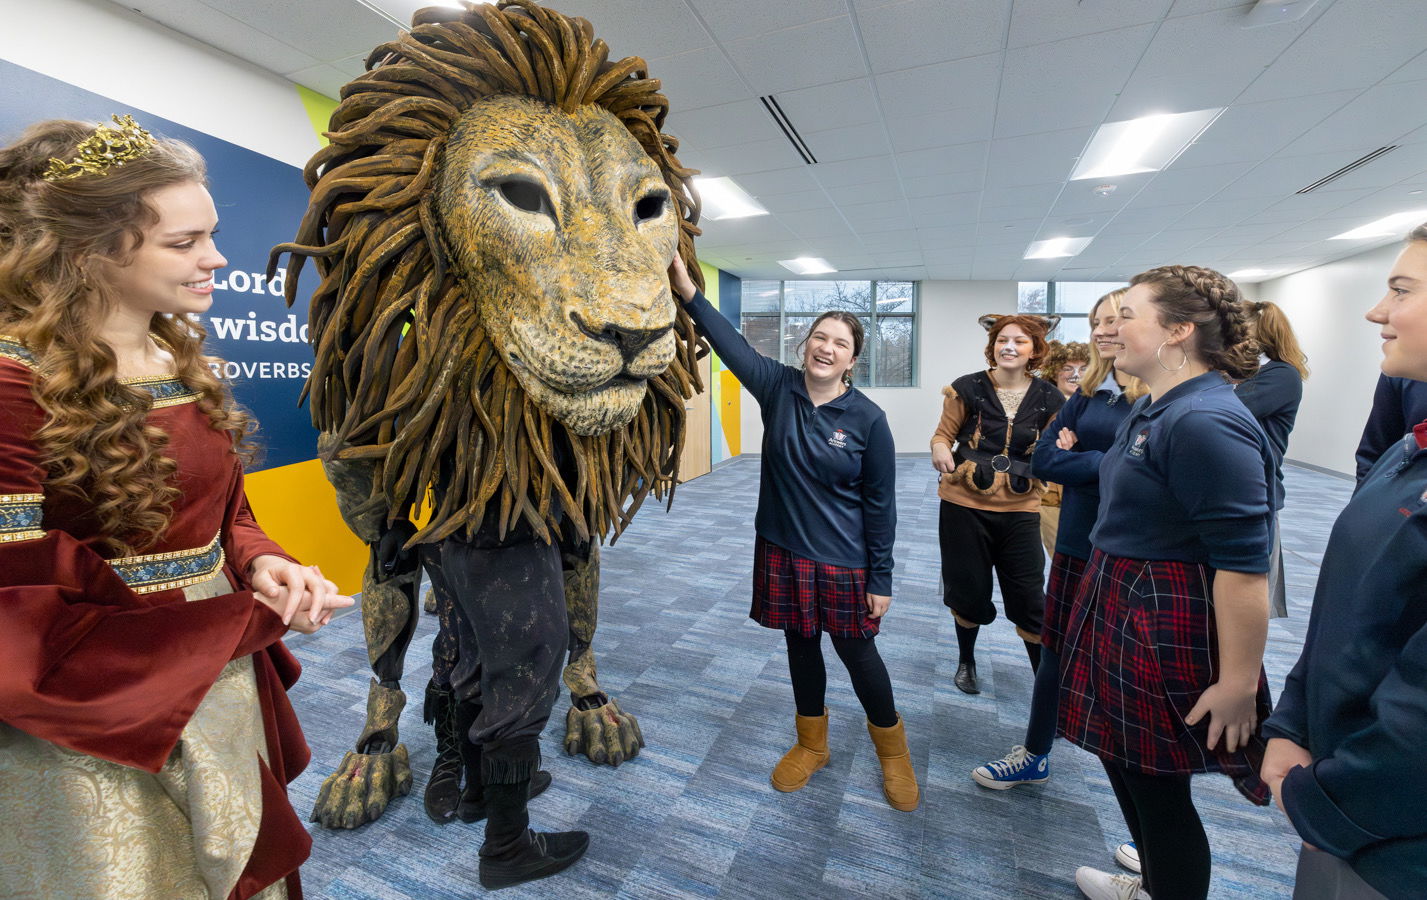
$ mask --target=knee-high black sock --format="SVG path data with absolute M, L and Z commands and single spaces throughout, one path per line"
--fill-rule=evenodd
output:
M 980 627 L 973 627 L 967 628 L 956 621 L 955 626 L 959 652 L 959 659 L 960 663 L 975 664 L 975 646 Z
M 875 645 L 875 638 L 834 638 L 832 640 L 833 647 L 846 667 L 853 687 L 871 724 L 884 729 L 897 725 L 897 716 L 891 682 L 885 665 Z
M 1033 674 L 1039 672 L 1042 656 L 1042 645 L 1026 641 L 1024 643 L 1033 670 Z
M 1024 745 L 1033 754 L 1045 754 L 1051 750 L 1057 724 L 1059 680 L 1058 661 L 1055 653 L 1048 648 L 1042 648 L 1041 653 L 1041 664 L 1035 675 L 1029 717 Z
M 821 636 L 803 637 L 787 631 L 785 637 L 792 685 L 797 713 L 806 717 L 822 716 L 825 708 L 826 674 L 821 647 Z

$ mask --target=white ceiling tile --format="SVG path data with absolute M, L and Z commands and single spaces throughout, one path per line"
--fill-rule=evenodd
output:
M 774 3 L 763 0 L 699 0 L 695 5 L 699 14 L 720 41 L 727 42 L 780 30 L 795 28 L 822 19 L 847 16 L 846 0 L 801 0 L 795 3 Z
M 919 250 L 910 250 L 897 253 L 874 254 L 874 259 L 878 266 L 892 268 L 896 267 L 922 265 L 925 258 L 924 253 Z
M 825 192 L 819 188 L 815 190 L 772 195 L 754 194 L 755 198 L 775 215 L 790 212 L 797 212 L 827 207 L 830 202 Z
M 840 211 L 846 218 L 856 228 L 860 222 L 878 220 L 897 217 L 905 217 L 909 215 L 908 203 L 900 199 L 894 199 L 868 203 L 847 205 L 840 207 Z
M 730 58 L 758 95 L 775 94 L 832 82 L 863 77 L 868 74 L 849 16 L 842 16 L 808 23 L 774 32 L 761 33 L 727 42 L 724 46 Z
M 1234 105 L 1228 108 L 1174 163 L 1191 167 L 1262 160 L 1273 155 L 1332 114 L 1360 93 L 1354 90 L 1286 98 L 1279 100 Z
M 814 167 L 805 165 L 799 157 L 796 164 L 783 169 L 739 176 L 735 181 L 745 190 L 756 197 L 812 191 L 822 191 L 813 174 Z
M 964 117 L 973 118 L 984 112 L 988 116 L 994 113 L 995 99 L 999 89 L 1004 54 L 998 53 L 930 65 L 877 75 L 875 79 L 884 114 L 889 118 L 909 118 L 942 111 L 960 110 Z
M 253 63 L 272 72 L 283 74 L 317 65 L 322 59 L 310 52 L 297 49 L 290 41 L 271 36 L 266 30 L 247 23 L 240 14 L 236 17 L 201 3 L 194 4 L 189 0 L 134 0 L 123 4 L 147 18 L 213 47 Z
M 684 3 L 671 3 L 666 0 L 617 0 L 616 4 L 607 0 L 560 0 L 549 5 L 569 17 L 583 17 L 592 23 L 595 37 L 603 39 L 609 44 L 611 60 L 633 55 L 648 58 L 658 54 L 668 54 L 711 46 L 715 40 Z
M 1422 52 L 1424 43 L 1423 6 L 1414 0 L 1377 0 L 1373 2 L 1344 2 L 1321 4 L 1300 22 L 1252 30 L 1258 31 L 1297 30 L 1307 25 L 1306 32 L 1249 87 L 1241 100 L 1248 102 L 1373 85 Z
M 1424 93 L 1427 89 L 1427 80 L 1379 85 L 1369 89 L 1334 113 L 1292 143 L 1285 151 L 1294 155 L 1302 155 L 1332 151 L 1343 151 L 1353 154 L 1345 163 L 1378 147 L 1393 144 L 1415 125 L 1414 121 L 1403 121 L 1400 114 L 1403 109 L 1424 105 Z
M 1271 158 L 1250 170 L 1247 174 L 1225 188 L 1217 195 L 1218 199 L 1238 199 L 1262 197 L 1284 198 L 1351 161 L 1340 154 L 1317 154 L 1308 156 L 1280 157 Z
M 1242 222 L 1250 222 L 1268 206 L 1271 201 L 1267 198 L 1234 200 L 1213 200 L 1202 203 L 1174 221 L 1173 226 L 1187 228 L 1217 226 L 1221 228 Z
M 1115 122 L 1161 112 L 1182 112 L 1227 106 L 1263 73 L 1266 62 L 1277 58 L 1299 33 L 1290 27 L 1267 27 L 1246 29 L 1237 26 L 1243 12 L 1239 9 L 1225 9 L 1199 15 L 1170 19 L 1163 23 L 1125 85 L 1109 116 Z M 1215 64 L 1206 67 L 1201 53 L 1186 52 L 1186 48 L 1214 46 Z
M 1002 50 L 1010 18 L 1011 0 L 904 0 L 872 9 L 855 6 L 864 46 L 874 72 L 884 72 L 984 54 Z
M 799 163 L 801 159 L 788 141 L 780 135 L 775 139 L 750 142 L 731 147 L 701 149 L 685 146 L 681 147 L 679 158 L 684 165 L 700 170 L 705 176 L 737 176 L 749 173 L 783 169 Z
M 732 103 L 673 112 L 666 120 L 663 130 L 681 140 L 680 157 L 702 149 L 725 147 L 751 141 L 774 140 L 786 140 L 780 128 L 760 102 L 753 98 Z
M 1086 127 L 992 141 L 986 180 L 987 187 L 1010 187 L 1064 181 L 1069 175 L 1077 158 L 1093 132 L 1093 128 Z
M 982 187 L 983 174 L 979 171 L 969 171 L 926 176 L 906 177 L 902 179 L 908 197 L 923 196 L 932 196 L 949 193 L 962 193 L 972 191 L 979 191 Z
M 891 147 L 885 129 L 880 123 L 876 123 L 802 134 L 805 143 L 819 163 L 858 159 L 866 157 L 890 158 Z
M 859 221 L 854 223 L 854 231 L 861 237 L 872 237 L 890 233 L 900 233 L 913 223 L 909 217 L 904 215 L 880 219 Z
M 1383 81 L 1390 83 L 1401 81 L 1414 81 L 1427 79 L 1427 51 L 1424 51 L 1396 70 Z
M 295 3 L 288 0 L 210 0 L 210 5 L 286 43 L 314 47 L 308 52 L 324 63 L 368 53 L 383 43 L 396 39 L 401 31 L 397 25 L 369 7 L 353 0 L 339 2 Z
M 327 97 L 335 99 L 339 96 L 340 90 L 350 79 L 342 72 L 326 64 L 319 64 L 308 68 L 289 73 L 285 76 L 295 83 L 301 85 Z
M 973 223 L 978 219 L 981 196 L 979 192 L 966 192 L 950 194 L 911 197 L 907 202 L 912 216 L 918 218 L 934 216 L 943 217 L 954 217 L 956 221 L 944 221 L 933 227 Z
M 985 141 L 991 136 L 992 122 L 989 111 L 983 113 L 949 110 L 908 118 L 889 118 L 887 124 L 889 133 L 894 144 L 899 150 L 906 152 L 938 147 Z
M 1163 205 L 1198 202 L 1211 197 L 1254 167 L 1254 163 L 1245 162 L 1213 166 L 1188 168 L 1176 165 L 1157 173 L 1135 197 L 1135 202 L 1153 205 Z
M 662 91 L 669 100 L 671 111 L 685 110 L 714 105 L 719 105 L 756 97 L 718 48 L 706 47 L 648 60 L 649 74 L 661 81 Z
M 1170 11 L 1173 0 L 1097 0 L 1093 2 L 1077 2 L 1073 0 L 1016 0 L 1009 36 L 1009 46 L 1016 48 L 1052 42 L 1066 38 L 1111 31 L 1125 26 L 1156 22 Z
M 1143 207 L 1132 205 L 1116 214 L 1107 227 L 1112 234 L 1124 235 L 1157 233 L 1169 222 L 1173 222 L 1193 208 L 1194 204 L 1181 204 L 1170 206 L 1147 206 Z
M 1245 0 L 1176 0 L 1169 12 L 1170 17 L 1186 15 L 1191 15 L 1223 8 L 1236 7 L 1242 11 L 1245 6 Z
M 862 244 L 866 250 L 873 253 L 896 252 L 918 246 L 916 230 L 905 229 L 900 231 L 879 233 L 868 235 L 860 235 Z
M 1097 126 L 1103 121 L 1155 31 L 1154 25 L 1141 25 L 1008 51 L 996 116 L 995 133 L 999 138 L 1082 126 Z
M 988 142 L 974 142 L 957 145 L 932 147 L 922 150 L 907 152 L 898 152 L 895 159 L 903 177 L 911 177 L 969 171 L 979 172 L 985 164 Z
M 890 155 L 882 157 L 856 160 L 821 163 L 810 168 L 817 182 L 825 188 L 831 188 L 865 183 L 871 181 L 895 181 L 897 176 Z
M 795 128 L 802 133 L 881 122 L 870 78 L 859 78 L 779 93 L 775 99 Z
M 901 185 L 894 180 L 858 183 L 829 187 L 828 192 L 838 206 L 842 205 L 875 202 L 902 196 Z

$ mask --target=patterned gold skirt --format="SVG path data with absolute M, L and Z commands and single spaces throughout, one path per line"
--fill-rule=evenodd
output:
M 259 758 L 266 760 L 266 745 L 251 656 L 229 662 L 181 734 L 181 739 L 158 775 L 71 751 L 0 722 L 0 873 L 0 897 L 17 900 L 225 900 L 247 864 L 258 833 L 262 810 Z M 208 581 L 183 589 L 190 602 L 233 590 L 221 573 Z M 286 883 L 280 881 L 256 895 L 263 900 L 286 900 Z

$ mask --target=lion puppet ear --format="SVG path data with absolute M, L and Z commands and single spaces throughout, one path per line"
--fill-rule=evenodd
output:
M 1042 324 L 1047 335 L 1060 324 L 1062 317 L 1058 315 L 1042 315 L 1021 313 L 1017 315 L 1034 320 Z M 985 314 L 978 319 L 978 323 L 988 332 L 992 331 L 998 321 L 1006 316 L 1002 314 Z

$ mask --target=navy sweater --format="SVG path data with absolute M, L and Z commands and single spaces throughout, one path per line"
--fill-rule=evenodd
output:
M 1078 390 L 1069 398 L 1038 441 L 1032 460 L 1032 472 L 1037 478 L 1063 485 L 1061 508 L 1055 551 L 1080 559 L 1088 559 L 1091 554 L 1090 534 L 1096 518 L 1099 502 L 1099 467 L 1105 451 L 1111 447 L 1119 426 L 1130 413 L 1133 404 L 1124 397 L 1111 377 L 1091 398 Z M 1060 450 L 1055 443 L 1061 428 L 1068 428 L 1076 433 L 1077 443 L 1071 451 Z
M 1114 445 L 1103 457 L 1100 470 L 1101 502 L 1090 543 L 1111 556 L 1143 560 L 1165 560 L 1204 564 L 1216 569 L 1264 574 L 1268 569 L 1273 459 L 1265 434 L 1219 373 L 1210 372 L 1181 383 L 1152 403 L 1149 395 L 1139 399 L 1117 433 Z
M 1283 509 L 1285 495 L 1283 486 L 1282 465 L 1289 439 L 1303 395 L 1303 381 L 1297 370 L 1290 364 L 1278 361 L 1270 361 L 1263 364 L 1254 376 L 1236 386 L 1236 395 L 1262 427 L 1269 441 L 1275 463 L 1273 487 L 1273 509 Z
M 1284 780 L 1282 796 L 1288 816 L 1303 840 L 1349 861 L 1363 879 L 1390 898 L 1427 897 L 1427 768 L 1421 763 L 1427 732 L 1427 449 L 1427 423 L 1404 437 L 1383 455 L 1335 522 L 1322 563 L 1303 650 L 1263 731 L 1270 737 L 1286 738 L 1310 751 L 1312 766 L 1294 768 Z
M 1373 405 L 1355 456 L 1357 480 L 1360 484 L 1384 451 L 1401 439 L 1413 424 L 1427 420 L 1427 383 L 1407 379 L 1381 375 L 1376 386 Z
M 766 540 L 804 558 L 841 567 L 867 569 L 867 592 L 891 595 L 895 525 L 895 449 L 884 411 L 854 387 L 816 408 L 807 393 L 802 371 L 760 355 L 700 293 L 684 307 L 729 369 L 759 402 L 764 429 L 759 500 L 755 523 L 757 533 Z

